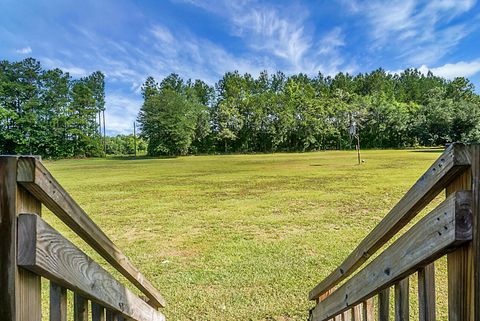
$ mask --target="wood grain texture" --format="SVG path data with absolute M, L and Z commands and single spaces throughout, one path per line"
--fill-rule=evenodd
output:
M 17 296 L 18 294 L 17 309 L 19 313 L 17 316 L 17 321 L 39 321 L 42 319 L 41 294 L 41 278 L 36 274 L 21 268 L 17 268 Z M 17 196 L 16 205 L 17 218 L 20 213 L 31 213 L 36 216 L 41 215 L 41 203 L 32 195 L 26 190 L 20 186 L 17 186 Z M 18 233 L 18 226 L 17 228 L 17 235 Z
M 84 297 L 77 293 L 74 293 L 74 321 L 89 321 L 88 318 L 89 311 L 88 310 L 88 300 L 84 298 Z
M 17 267 L 17 215 L 21 212 L 27 212 L 41 215 L 41 207 L 39 202 L 25 190 L 17 185 L 16 180 L 18 156 L 0 156 L 0 234 L 2 237 L 0 244 L 0 296 L 1 300 L 0 309 L 0 320 L 5 321 L 41 321 L 41 288 L 40 277 L 29 271 Z
M 389 309 L 390 303 L 390 288 L 386 288 L 378 294 L 378 313 L 379 317 L 378 320 L 381 321 L 389 321 L 390 317 Z
M 341 282 L 349 276 L 403 227 L 450 183 L 454 177 L 467 169 L 470 162 L 470 155 L 466 146 L 462 144 L 452 144 L 445 151 L 411 188 L 383 219 L 365 238 L 357 247 L 343 262 L 340 266 L 310 291 L 309 296 L 309 300 L 314 300 L 326 291 Z
M 67 292 L 65 288 L 53 282 L 50 282 L 50 321 L 67 321 Z
M 42 321 L 41 294 L 41 278 L 36 274 L 22 268 L 18 268 L 17 279 L 17 290 L 18 288 L 17 297 L 17 321 Z
M 149 304 L 155 307 L 164 307 L 166 304 L 164 298 L 160 293 L 143 275 L 93 221 L 47 170 L 40 161 L 30 157 L 20 157 L 18 161 L 18 174 L 17 181 L 40 200 L 56 215 L 105 259 L 109 263 L 138 288 L 149 298 Z
M 474 305 L 473 296 L 474 298 L 473 287 L 473 247 L 471 241 L 470 243 L 452 252 L 447 255 L 448 285 L 448 305 L 449 321 L 469 321 L 473 320 Z M 471 171 L 466 171 L 455 179 L 446 189 L 446 195 L 448 196 L 460 190 L 471 190 L 472 186 L 472 175 Z M 466 207 L 472 208 L 472 205 L 464 205 Z
M 434 263 L 431 263 L 422 268 L 418 272 L 418 289 L 419 311 L 419 321 L 436 321 L 436 315 L 435 308 L 436 304 L 435 299 L 436 296 L 435 291 L 435 270 Z
M 395 294 L 395 321 L 409 321 L 409 277 L 406 277 L 395 284 L 394 288 Z
M 0 243 L 0 296 L 2 299 L 2 304 L 0 304 L 0 320 L 11 321 L 16 321 L 16 276 L 17 274 L 16 265 L 16 178 L 15 174 L 16 168 L 17 158 L 4 156 L 0 158 L 0 235 L 2 235 L 2 240 Z
M 356 305 L 369 298 L 383 289 L 392 285 L 397 281 L 415 272 L 420 267 L 433 261 L 446 253 L 451 249 L 471 240 L 471 212 L 466 204 L 471 203 L 471 192 L 456 192 L 450 196 L 435 209 L 418 222 L 369 264 L 346 282 L 323 301 L 319 302 L 312 312 L 312 319 L 323 321 Z
M 18 223 L 21 231 L 26 231 L 19 234 L 19 253 L 24 253 L 34 248 L 34 254 L 24 255 L 18 259 L 18 264 L 71 290 L 114 311 L 118 311 L 125 317 L 139 321 L 164 321 L 165 317 L 127 289 L 100 266 L 36 215 L 23 214 L 19 216 Z M 27 231 L 33 225 L 35 230 Z

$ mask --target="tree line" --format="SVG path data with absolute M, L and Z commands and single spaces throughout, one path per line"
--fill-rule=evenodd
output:
M 449 80 L 434 75 L 430 72 L 425 74 L 416 69 L 408 69 L 398 74 L 391 74 L 382 69 L 367 73 L 361 73 L 354 76 L 347 73 L 339 73 L 332 77 L 319 74 L 313 78 L 301 73 L 289 76 L 279 72 L 269 75 L 265 70 L 256 78 L 247 73 L 227 72 L 213 87 L 201 80 L 184 80 L 176 74 L 171 74 L 159 82 L 150 76 L 142 86 L 143 104 L 138 116 L 142 136 L 148 143 L 147 152 L 151 155 L 183 155 L 191 153 L 303 151 L 352 148 L 354 144 L 349 128 L 356 123 L 362 146 L 368 148 L 398 148 L 418 146 L 436 146 L 455 141 L 471 142 L 480 140 L 480 97 L 475 93 L 473 84 L 467 79 L 461 77 Z
M 442 145 L 454 141 L 480 141 L 480 99 L 470 81 L 464 78 L 446 79 L 414 69 L 408 69 L 398 74 L 391 74 L 380 69 L 367 73 L 355 75 L 340 73 L 332 77 L 319 74 L 313 77 L 302 74 L 287 76 L 281 72 L 270 74 L 263 72 L 257 77 L 237 72 L 227 72 L 213 87 L 201 80 L 185 80 L 173 73 L 158 82 L 150 76 L 141 88 L 144 101 L 138 116 L 142 136 L 137 141 L 137 150 L 147 150 L 148 155 L 178 155 L 206 153 L 301 151 L 354 148 L 354 144 L 349 129 L 353 123 L 358 124 L 362 147 L 370 148 L 395 148 Z M 30 58 L 18 62 L 0 61 L 0 154 L 36 154 L 53 158 L 103 156 L 105 151 L 109 154 L 134 154 L 135 141 L 132 135 L 123 135 L 102 139 L 105 105 L 104 75 L 97 71 L 86 77 L 75 79 L 59 69 L 45 70 L 36 59 Z
M 33 154 L 53 158 L 103 156 L 104 150 L 104 143 L 101 132 L 102 116 L 104 120 L 105 102 L 104 75 L 98 71 L 86 77 L 74 80 L 68 73 L 58 69 L 47 70 L 42 68 L 39 62 L 31 57 L 18 62 L 0 61 L 0 154 Z

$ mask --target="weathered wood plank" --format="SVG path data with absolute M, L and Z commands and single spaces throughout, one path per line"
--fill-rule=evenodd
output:
M 16 321 L 16 286 L 15 282 L 17 273 L 15 264 L 16 260 L 16 190 L 16 179 L 15 174 L 17 157 L 0 157 L 0 235 L 2 235 L 2 240 L 0 243 L 0 296 L 2 299 L 2 304 L 0 304 L 0 320 L 12 321 Z
M 31 157 L 21 157 L 18 161 L 18 174 L 17 181 L 40 200 L 68 226 L 84 240 L 95 250 L 109 263 L 131 282 L 141 290 L 149 299 L 149 303 L 155 307 L 164 307 L 166 303 L 163 297 L 160 293 L 143 275 L 105 234 L 90 218 L 86 213 L 54 178 L 43 165 L 41 162 Z
M 468 245 L 460 248 L 453 252 L 448 254 L 447 258 L 448 280 L 448 303 L 449 321 L 466 321 L 471 320 L 470 309 L 470 293 L 472 284 L 470 281 L 472 278 L 472 270 L 470 267 L 472 257 L 471 254 L 471 249 Z
M 432 262 L 418 271 L 418 286 L 419 308 L 419 321 L 436 321 L 435 302 L 435 270 L 434 263 Z
M 40 321 L 42 317 L 41 314 L 42 310 L 41 303 L 41 277 L 27 270 L 18 267 L 17 281 L 18 291 L 18 306 L 19 315 L 17 316 L 17 320 L 22 321 Z M 17 212 L 17 218 L 19 213 L 31 213 L 37 215 L 41 215 L 41 203 L 32 195 L 28 191 L 17 185 L 17 198 L 16 202 Z
M 394 291 L 395 289 L 395 321 L 409 321 L 409 277 L 406 277 L 395 284 Z
M 100 305 L 94 302 L 93 301 L 91 305 L 92 311 L 92 321 L 106 321 L 105 316 L 105 309 Z
M 362 321 L 362 305 L 360 304 L 358 305 L 357 305 L 351 309 L 352 316 L 352 320 L 355 321 Z
M 390 317 L 389 309 L 390 303 L 390 288 L 386 288 L 378 294 L 378 309 L 379 321 L 389 321 Z
M 462 144 L 451 144 L 437 160 L 410 189 L 375 228 L 370 232 L 350 255 L 344 260 L 342 264 L 327 277 L 311 290 L 309 294 L 309 299 L 314 300 L 327 290 L 333 287 L 348 277 L 405 225 L 449 184 L 456 175 L 467 169 L 470 162 L 468 150 L 466 146 Z
M 362 270 L 347 281 L 323 301 L 318 303 L 312 312 L 313 320 L 326 320 L 337 314 L 350 308 L 369 298 L 379 291 L 392 285 L 397 281 L 415 272 L 418 268 L 435 260 L 452 248 L 471 240 L 472 234 L 470 202 L 471 202 L 471 192 L 458 192 L 450 196 L 435 209 L 423 218 Z
M 41 289 L 40 278 L 29 271 L 17 267 L 16 253 L 17 243 L 17 214 L 24 211 L 41 215 L 39 202 L 25 190 L 17 185 L 16 180 L 18 156 L 0 156 L 0 234 L 2 237 L 0 244 L 0 296 L 1 300 L 0 309 L 0 320 L 5 321 L 41 321 Z
M 84 298 L 84 297 L 77 293 L 74 293 L 74 321 L 88 321 L 88 300 Z
M 41 321 L 42 317 L 41 302 L 41 280 L 39 276 L 27 270 L 19 268 L 18 271 L 17 285 L 18 293 L 17 309 L 18 313 L 17 318 L 18 321 Z
M 19 254 L 18 261 L 19 265 L 51 280 L 71 290 L 108 308 L 119 312 L 128 318 L 139 321 L 161 321 L 166 320 L 164 316 L 135 295 L 117 281 L 106 271 L 69 241 L 62 236 L 39 217 L 35 215 L 24 214 L 19 216 L 18 223 L 23 232 L 18 235 L 19 242 L 18 247 Z
M 67 292 L 65 288 L 53 282 L 50 282 L 50 321 L 67 321 Z
M 473 320 L 473 307 L 474 303 L 473 298 L 473 249 L 471 241 L 469 244 L 447 254 L 448 286 L 448 303 L 449 321 L 468 321 Z M 451 195 L 459 190 L 471 190 L 471 181 L 472 183 L 471 171 L 466 171 L 455 179 L 446 189 L 446 196 Z M 472 209 L 472 204 L 464 204 L 464 207 L 471 211 Z
M 374 321 L 374 305 L 373 298 L 371 298 L 363 302 L 362 309 L 362 317 L 363 321 Z

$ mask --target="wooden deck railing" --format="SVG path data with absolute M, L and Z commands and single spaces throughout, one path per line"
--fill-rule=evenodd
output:
M 41 277 L 50 280 L 50 321 L 67 321 L 67 289 L 74 292 L 74 321 L 89 321 L 89 301 L 91 301 L 91 314 L 93 321 L 118 320 L 158 321 L 166 319 L 158 309 L 165 306 L 165 301 L 160 293 L 141 273 L 92 220 L 54 178 L 43 165 L 41 161 L 33 157 L 0 156 L 0 246 L 0 321 L 42 321 Z M 134 294 L 121 283 L 41 218 L 41 207 L 42 203 L 48 208 L 146 296 L 145 301 Z
M 390 288 L 394 287 L 395 321 L 409 320 L 409 278 L 413 273 L 418 273 L 418 314 L 421 321 L 436 321 L 435 298 L 435 260 L 447 254 L 448 276 L 448 315 L 450 321 L 480 321 L 480 229 L 479 225 L 480 185 L 480 145 L 465 145 L 456 143 L 449 146 L 439 158 L 345 260 L 342 264 L 309 292 L 309 300 L 316 300 L 316 305 L 310 312 L 310 320 L 342 320 L 369 321 L 374 319 L 373 297 L 378 296 L 377 320 L 384 321 L 389 320 Z M 446 199 L 361 269 L 362 265 L 404 227 L 444 189 L 446 193 Z

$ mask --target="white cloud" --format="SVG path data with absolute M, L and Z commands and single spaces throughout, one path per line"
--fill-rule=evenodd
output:
M 422 74 L 426 75 L 430 70 L 434 75 L 450 79 L 457 77 L 463 77 L 467 78 L 480 73 L 480 59 L 476 59 L 468 62 L 464 61 L 460 61 L 455 63 L 448 63 L 441 66 L 433 67 L 429 67 L 424 64 L 417 68 Z M 388 70 L 387 73 L 392 74 L 400 74 L 405 70 L 401 69 L 396 70 Z
M 139 110 L 142 104 L 142 100 L 140 99 L 131 98 L 129 95 L 125 95 L 121 93 L 110 92 L 106 94 L 105 106 L 106 106 L 105 116 L 106 122 L 106 129 L 109 135 L 124 134 L 128 134 L 133 132 L 133 123 L 136 119 Z
M 438 76 L 444 77 L 450 79 L 457 77 L 469 77 L 474 75 L 480 72 L 480 58 L 469 62 L 461 61 L 454 63 L 448 63 L 442 66 L 430 68 L 425 65 L 423 65 L 418 69 L 425 73 L 429 70 L 434 74 Z
M 52 59 L 47 57 L 43 57 L 39 60 L 48 68 L 58 68 L 65 72 L 68 72 L 71 76 L 76 77 L 82 77 L 86 76 L 90 73 L 89 72 L 83 68 L 75 66 L 71 64 L 64 62 L 59 59 Z
M 29 46 L 16 50 L 16 54 L 17 53 L 25 55 L 32 53 L 32 50 L 30 46 Z

